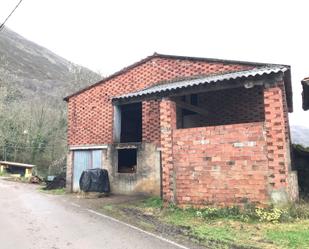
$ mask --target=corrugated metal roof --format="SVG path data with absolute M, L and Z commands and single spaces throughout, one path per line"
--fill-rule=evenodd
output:
M 122 95 L 120 96 L 114 97 L 114 100 L 117 100 L 137 97 L 170 91 L 176 90 L 178 89 L 191 87 L 206 84 L 219 82 L 229 80 L 233 80 L 243 78 L 253 77 L 257 76 L 268 75 L 274 73 L 284 72 L 290 69 L 286 66 L 280 65 L 266 65 L 268 66 L 259 67 L 249 70 L 233 72 L 216 75 L 206 76 L 194 79 L 182 80 L 153 86 L 149 88 L 139 91 Z

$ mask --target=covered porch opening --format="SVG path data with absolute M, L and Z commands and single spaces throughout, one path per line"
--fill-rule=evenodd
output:
M 263 90 L 263 86 L 257 86 L 249 89 L 243 87 L 207 92 L 194 93 L 171 98 L 176 104 L 176 125 L 177 129 L 181 129 L 197 127 L 212 126 L 225 125 L 242 123 L 261 122 L 265 120 Z

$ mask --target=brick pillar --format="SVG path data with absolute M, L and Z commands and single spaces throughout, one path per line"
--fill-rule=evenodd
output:
M 265 119 L 265 124 L 267 147 L 267 151 L 269 174 L 268 173 L 269 185 L 269 191 L 272 201 L 276 203 L 281 202 L 286 202 L 288 199 L 288 177 L 290 169 L 289 144 L 287 120 L 287 110 L 283 82 L 279 82 L 275 87 L 268 88 L 264 90 Z
M 151 100 L 147 101 L 143 101 L 142 104 L 142 138 L 143 142 L 152 143 L 153 143 L 159 146 L 160 144 L 160 125 L 159 114 L 160 116 L 159 102 L 156 100 Z
M 175 178 L 174 172 L 173 157 L 173 149 L 172 145 L 173 141 L 173 131 L 176 127 L 176 107 L 175 102 L 167 99 L 163 99 L 160 103 L 160 119 L 161 141 L 161 150 L 162 156 L 161 154 L 162 172 L 162 189 L 163 197 L 164 201 L 171 202 L 175 202 L 175 191 L 176 191 L 174 178 Z

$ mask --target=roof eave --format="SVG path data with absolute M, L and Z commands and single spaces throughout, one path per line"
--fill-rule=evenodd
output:
M 200 79 L 193 79 L 188 81 L 190 81 L 187 86 L 182 84 L 185 80 L 177 82 L 178 81 L 165 84 L 162 85 L 167 87 L 165 88 L 167 89 L 161 88 L 153 90 L 159 86 L 157 85 L 150 87 L 153 91 L 149 91 L 149 88 L 142 90 L 138 92 L 120 96 L 115 96 L 113 99 L 113 103 L 117 103 L 129 101 L 136 101 L 136 99 L 151 98 L 166 96 L 182 89 L 185 91 L 190 88 L 195 88 L 202 85 L 217 85 L 217 84 L 221 85 L 223 81 L 225 82 L 238 80 L 243 81 L 249 78 L 258 80 L 267 77 L 274 77 L 273 80 L 278 79 L 277 76 L 281 75 L 280 77 L 284 82 L 286 93 L 286 97 L 288 109 L 289 113 L 293 111 L 293 101 L 292 96 L 291 79 L 290 68 L 289 66 L 281 71 L 277 71 L 269 72 L 265 71 L 261 74 L 256 73 L 255 75 L 239 76 L 238 75 L 235 79 L 235 75 L 226 78 L 217 79 L 219 78 L 213 79 L 207 79 L 203 77 L 199 80 Z M 191 82 L 194 81 L 194 83 Z

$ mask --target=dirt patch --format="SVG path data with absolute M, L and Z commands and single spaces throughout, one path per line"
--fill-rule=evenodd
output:
M 98 195 L 94 194 L 88 194 L 78 193 L 76 194 L 68 194 L 64 197 L 66 198 L 70 201 L 85 207 L 96 210 L 101 210 L 103 206 L 113 205 L 117 206 L 121 204 L 128 203 L 134 203 L 141 200 L 145 199 L 145 196 L 136 196 L 120 195 L 116 195 L 112 194 L 106 195 L 102 194 Z
M 143 213 L 142 211 L 136 208 L 131 208 L 126 207 L 122 208 L 119 208 L 123 214 L 127 217 L 133 218 L 137 224 L 140 223 L 146 223 L 152 226 L 155 232 L 166 235 L 170 237 L 185 237 L 191 241 L 196 243 L 202 246 L 203 242 L 206 242 L 201 240 L 196 236 L 192 232 L 190 226 L 183 226 L 168 224 L 163 222 L 153 215 Z M 219 241 L 208 239 L 207 242 L 207 248 L 218 248 L 239 249 L 259 249 L 256 247 L 249 247 L 230 244 Z
M 155 230 L 156 231 L 163 234 L 167 234 L 172 236 L 179 235 L 186 235 L 186 236 L 190 234 L 190 227 L 188 226 L 178 226 L 167 224 L 162 222 L 154 216 L 152 215 L 145 214 L 139 210 L 138 209 L 130 208 L 121 208 L 121 211 L 126 215 L 133 217 L 137 220 L 141 222 L 145 222 L 153 226 Z

